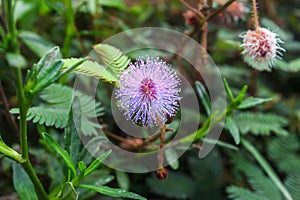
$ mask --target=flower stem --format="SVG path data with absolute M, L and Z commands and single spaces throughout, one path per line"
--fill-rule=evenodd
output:
M 257 5 L 256 0 L 252 0 L 253 14 L 254 25 L 255 29 L 259 28 L 259 24 L 257 10 Z
M 166 124 L 164 124 L 161 129 L 160 136 L 160 149 L 158 157 L 158 169 L 162 169 L 163 168 L 164 156 L 164 151 L 163 146 L 164 148 L 164 142 L 166 130 Z

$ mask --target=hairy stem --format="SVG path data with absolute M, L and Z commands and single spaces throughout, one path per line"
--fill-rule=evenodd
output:
M 161 129 L 160 136 L 160 148 L 158 158 L 158 169 L 162 169 L 163 168 L 164 156 L 164 151 L 163 146 L 164 148 L 164 142 L 166 130 L 166 125 L 164 124 Z
M 258 16 L 257 11 L 257 7 L 256 0 L 252 0 L 253 15 L 254 25 L 254 26 L 256 30 L 259 26 Z

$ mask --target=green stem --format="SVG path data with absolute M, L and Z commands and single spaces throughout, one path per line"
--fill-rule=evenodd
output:
M 17 89 L 18 101 L 20 112 L 20 141 L 21 147 L 22 165 L 25 170 L 26 171 L 35 187 L 36 190 L 41 199 L 46 200 L 48 199 L 47 193 L 45 191 L 32 166 L 30 162 L 28 150 L 27 127 L 26 121 L 26 117 L 29 106 L 29 104 L 26 99 L 23 88 L 22 75 L 20 68 L 16 68 L 16 81 Z M 14 16 L 13 11 L 12 0 L 8 0 L 3 2 L 5 2 L 7 26 L 8 30 L 7 36 L 8 44 L 8 51 L 16 53 L 20 53 L 17 37 L 17 30 L 15 24 Z
M 17 67 L 16 71 L 17 79 L 17 89 L 19 105 L 20 113 L 20 138 L 21 138 L 20 142 L 21 146 L 21 153 L 22 157 L 25 161 L 22 165 L 25 170 L 33 183 L 37 192 L 41 199 L 45 200 L 49 199 L 48 198 L 47 194 L 41 183 L 32 166 L 29 157 L 28 149 L 27 128 L 26 117 L 29 106 L 26 100 L 26 99 L 23 88 L 22 79 L 21 69 Z
M 13 149 L 9 147 L 0 139 L 0 153 L 9 158 L 21 164 L 25 162 L 25 161 L 20 154 Z
M 251 143 L 244 139 L 242 139 L 241 142 L 244 147 L 248 150 L 257 161 L 264 170 L 266 173 L 277 187 L 282 193 L 287 200 L 293 200 L 292 196 L 290 194 L 285 187 L 278 176 L 267 161 L 264 158 L 260 153 Z
M 13 13 L 13 9 L 12 0 L 6 0 L 8 1 L 4 1 L 6 10 L 7 29 L 8 29 L 7 40 L 9 41 L 8 46 L 8 51 L 12 51 L 14 52 L 18 51 L 19 47 L 17 40 L 17 31 L 15 25 L 14 17 Z

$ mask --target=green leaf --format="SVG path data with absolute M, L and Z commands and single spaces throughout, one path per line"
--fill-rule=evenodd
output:
M 110 82 L 112 83 L 117 81 L 119 79 L 118 78 L 115 74 L 110 71 L 108 71 L 106 67 L 94 61 L 88 60 L 86 61 L 85 61 L 75 69 L 74 69 L 73 73 L 84 75 L 100 79 L 104 80 L 102 81 Z M 82 61 L 82 58 L 70 58 L 68 59 L 63 59 L 64 64 L 63 69 L 67 69 L 72 65 L 77 62 Z
M 146 181 L 147 185 L 152 192 L 159 195 L 162 195 L 171 199 L 191 199 L 196 190 L 195 183 L 193 179 L 188 176 L 184 175 L 184 174 L 172 172 L 170 170 L 168 177 L 168 178 L 163 181 L 159 180 L 158 179 L 154 177 L 150 177 L 146 179 Z
M 72 111 L 72 108 L 69 113 L 68 118 L 69 118 L 68 123 L 64 131 L 65 132 L 64 137 L 65 135 L 65 149 L 71 156 L 73 162 L 75 166 L 77 165 L 80 158 L 79 157 L 83 146 L 78 132 L 76 127 L 75 122 L 77 122 L 81 120 L 81 113 L 77 111 L 75 112 Z M 81 108 L 80 107 L 80 100 L 75 95 L 73 102 L 73 107 Z M 78 130 L 81 130 L 81 127 L 78 127 Z
M 54 106 L 52 107 L 42 107 L 38 106 L 40 107 L 33 107 L 28 110 L 27 116 L 27 120 L 32 120 L 34 124 L 35 123 L 39 123 L 40 125 L 44 124 L 47 126 L 54 126 L 57 128 L 63 128 L 66 126 L 68 118 L 68 109 L 64 108 L 59 108 Z
M 233 121 L 231 117 L 227 117 L 226 120 L 225 125 L 228 129 L 232 136 L 234 140 L 237 145 L 240 143 L 240 135 L 239 130 L 237 126 L 234 121 Z
M 78 164 L 78 167 L 80 171 L 80 173 L 83 173 L 84 175 L 86 168 L 86 166 L 84 162 L 82 161 L 81 160 Z
M 246 109 L 254 107 L 260 104 L 262 104 L 266 102 L 268 102 L 272 100 L 272 98 L 261 98 L 247 97 L 249 98 L 245 98 L 241 104 L 239 105 L 238 109 Z
M 224 85 L 226 91 L 228 96 L 229 96 L 230 100 L 233 101 L 234 99 L 234 97 L 232 92 L 226 79 L 223 79 Z
M 25 58 L 22 55 L 18 54 L 11 53 L 7 53 L 6 55 L 6 59 L 7 59 L 9 65 L 13 67 L 20 68 L 25 68 L 27 66 L 27 62 Z
M 203 105 L 205 110 L 208 116 L 209 115 L 211 114 L 211 108 L 210 99 L 208 94 L 205 88 L 201 82 L 197 81 L 195 83 L 196 90 L 198 94 L 202 104 Z
M 76 169 L 69 154 L 68 154 L 66 150 L 62 149 L 59 145 L 49 134 L 45 133 L 43 133 L 43 136 L 47 144 L 53 151 L 59 155 L 59 156 L 64 162 L 67 168 L 70 169 L 73 175 L 76 176 Z
M 21 200 L 38 200 L 38 198 L 34 188 L 34 186 L 31 181 L 27 174 L 20 165 L 14 162 L 13 162 L 12 168 L 13 166 L 13 181 L 14 187 L 18 194 Z
M 59 200 L 76 200 L 78 199 L 78 195 L 76 191 L 71 182 L 66 182 L 64 186 L 61 193 L 61 198 L 60 196 Z
M 38 57 L 42 57 L 45 54 L 52 48 L 55 46 L 54 44 L 46 40 L 42 37 L 33 32 L 29 31 L 21 31 L 20 33 L 19 31 L 19 36 L 23 42 L 27 45 L 27 47 L 35 53 Z
M 107 7 L 120 9 L 122 10 L 126 8 L 126 6 L 122 0 L 101 0 L 100 3 L 103 6 Z
M 288 173 L 288 174 L 300 171 L 300 165 L 298 151 L 300 147 L 300 143 L 298 138 L 296 134 L 289 134 L 288 136 L 284 136 L 278 137 L 271 139 L 268 143 L 267 150 L 267 154 L 269 158 L 272 162 L 277 164 L 277 167 L 280 172 L 284 173 Z
M 244 139 L 240 141 L 242 142 L 242 144 L 256 160 L 257 161 L 268 176 L 287 200 L 292 200 L 292 198 L 290 194 L 285 187 L 279 177 L 275 172 L 274 170 L 264 157 L 261 154 L 251 143 Z
M 83 185 L 79 185 L 80 188 L 84 188 L 90 190 L 92 190 L 104 195 L 113 197 L 118 198 L 126 198 L 142 200 L 146 200 L 147 199 L 137 194 L 130 192 L 127 191 L 122 189 L 112 188 L 105 186 L 101 186 Z
M 57 60 L 57 57 L 59 53 L 59 47 L 55 47 L 51 49 L 45 54 L 42 57 L 36 65 L 34 65 L 27 75 L 25 83 L 25 94 L 31 97 L 31 99 L 35 95 L 41 90 L 45 88 L 58 79 L 61 75 L 60 73 L 63 66 L 63 62 L 61 60 Z
M 13 149 L 6 145 L 2 139 L 0 135 L 0 155 L 4 155 L 9 158 L 10 158 L 15 161 L 19 163 L 23 163 L 26 161 L 22 158 L 21 154 L 20 154 Z
M 98 78 L 111 83 L 117 84 L 118 80 L 118 76 L 128 65 L 131 60 L 118 49 L 114 47 L 107 44 L 99 44 L 94 46 L 94 50 L 90 54 L 91 60 L 85 61 L 74 70 L 74 73 L 80 74 L 93 77 Z M 72 58 L 68 59 L 63 59 L 64 64 L 63 69 L 67 69 L 73 64 L 82 60 L 82 58 Z
M 177 170 L 179 167 L 179 162 L 178 160 L 179 158 L 177 154 L 176 150 L 175 150 L 171 148 L 166 148 L 165 151 L 165 156 L 168 163 L 172 168 L 173 170 Z
M 285 184 L 288 190 L 291 194 L 292 196 L 295 200 L 300 199 L 300 189 L 299 191 L 300 185 L 300 173 L 298 172 L 290 174 L 289 174 L 286 180 L 285 179 Z
M 235 200 L 266 200 L 265 198 L 261 197 L 258 195 L 254 193 L 247 189 L 241 187 L 233 186 L 229 186 L 231 187 L 227 187 L 226 190 L 228 194 L 228 198 Z
M 227 148 L 232 150 L 237 151 L 239 150 L 239 148 L 231 144 L 218 140 L 207 138 L 203 138 L 202 141 L 207 143 L 214 144 L 215 144 L 221 147 Z
M 109 156 L 112 151 L 110 150 L 100 155 L 97 159 L 93 161 L 85 171 L 84 177 L 85 176 L 86 176 L 90 174 L 98 168 L 99 168 L 103 161 Z
M 283 127 L 287 125 L 289 121 L 285 118 L 281 116 L 275 114 L 267 113 L 258 113 L 246 112 L 242 112 L 232 117 L 233 120 L 242 134 L 250 133 L 256 135 L 268 135 L 272 132 L 278 135 L 287 135 L 288 133 Z
M 121 189 L 128 190 L 129 190 L 130 186 L 130 181 L 129 177 L 127 173 L 122 171 L 117 170 L 115 171 L 116 173 L 116 179 L 118 183 L 118 185 Z
M 58 84 L 51 84 L 50 86 L 41 91 L 40 97 L 44 102 L 38 106 L 32 107 L 28 111 L 27 116 L 27 120 L 31 120 L 35 123 L 43 124 L 47 126 L 54 126 L 57 128 L 63 128 L 67 125 L 69 118 L 69 114 L 71 107 L 72 102 L 72 98 L 76 99 L 80 102 L 79 107 L 76 107 L 75 111 L 80 113 L 80 119 L 76 119 L 77 124 L 81 129 L 82 133 L 85 135 L 95 135 L 98 133 L 97 129 L 102 127 L 101 125 L 90 120 L 91 119 L 104 114 L 104 109 L 100 103 L 101 102 L 96 102 L 94 98 L 83 93 L 79 91 L 73 91 L 73 89 L 69 87 Z M 19 109 L 11 109 L 11 113 L 15 114 L 19 114 Z M 73 103 L 73 111 L 75 105 Z

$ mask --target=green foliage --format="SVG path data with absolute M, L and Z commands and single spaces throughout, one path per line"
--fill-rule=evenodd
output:
M 298 172 L 300 169 L 300 163 L 298 157 L 298 152 L 300 148 L 300 143 L 298 137 L 294 134 L 289 134 L 288 136 L 276 138 L 272 139 L 269 143 L 267 147 L 267 154 L 270 160 L 275 164 L 276 164 L 279 170 L 284 173 L 291 173 Z
M 288 120 L 285 117 L 271 113 L 258 113 L 246 112 L 242 112 L 235 115 L 233 115 L 232 119 L 237 126 L 241 133 L 244 134 L 250 133 L 256 135 L 270 135 L 271 133 L 272 132 L 278 135 L 286 135 L 289 133 L 283 128 L 288 124 Z
M 285 181 L 285 184 L 287 188 L 291 194 L 294 199 L 297 200 L 295 199 L 300 199 L 300 189 L 299 191 L 300 185 L 300 175 L 299 171 L 294 173 L 289 174 Z
M 57 57 L 59 53 L 59 47 L 54 47 L 45 54 L 42 57 L 38 63 L 32 67 L 32 68 L 27 74 L 25 86 L 24 85 L 25 94 L 30 97 L 33 98 L 37 93 L 56 81 L 60 77 L 60 73 L 63 65 L 63 61 L 57 60 Z
M 38 200 L 38 198 L 34 188 L 34 186 L 31 181 L 27 174 L 21 166 L 22 165 L 16 164 L 18 163 L 13 162 L 12 166 L 13 170 L 13 179 L 14 187 L 19 196 L 21 200 L 29 200 L 27 199 L 34 200 Z
M 179 167 L 178 155 L 175 149 L 174 149 L 170 147 L 165 149 L 165 154 L 166 160 L 170 166 L 171 166 L 173 170 L 177 170 Z
M 59 200 L 76 200 L 78 199 L 78 195 L 76 191 L 71 182 L 67 182 L 67 184 L 66 182 L 61 192 L 61 196 L 60 196 Z
M 195 83 L 196 90 L 201 101 L 202 105 L 203 105 L 207 115 L 210 115 L 211 113 L 211 105 L 210 101 L 209 96 L 205 88 L 202 84 L 201 82 L 197 81 Z
M 79 187 L 91 190 L 93 190 L 101 194 L 117 198 L 126 198 L 142 200 L 146 200 L 147 199 L 137 194 L 120 189 L 107 187 L 108 186 L 98 186 L 84 185 L 80 185 Z
M 278 61 L 275 67 L 277 68 L 275 69 L 279 69 L 286 72 L 296 73 L 300 71 L 300 59 L 297 59 L 293 60 L 287 63 L 288 62 L 282 61 Z
M 85 61 L 74 70 L 74 73 L 80 74 L 93 77 L 98 78 L 111 83 L 117 84 L 118 80 L 118 76 L 128 65 L 130 61 L 128 57 L 125 55 L 118 49 L 114 47 L 107 44 L 99 44 L 94 46 L 94 50 L 90 54 L 90 60 Z M 68 59 L 63 59 L 64 63 L 63 69 L 67 69 L 75 63 L 84 60 L 81 58 L 72 58 Z
M 130 179 L 127 173 L 122 171 L 116 170 L 116 179 L 118 183 L 118 185 L 121 189 L 128 190 L 129 190 L 130 186 Z
M 282 198 L 280 192 L 272 181 L 262 173 L 261 169 L 259 168 L 251 162 L 247 162 L 246 158 L 240 154 L 240 155 L 232 157 L 232 161 L 237 171 L 241 173 L 246 176 L 248 184 L 249 182 L 251 189 L 252 190 L 241 187 L 233 186 L 229 186 L 226 190 L 230 199 L 238 200 L 257 199 L 268 199 L 281 200 Z
M 259 200 L 266 200 L 266 198 L 263 198 L 247 189 L 235 186 L 231 186 L 227 188 L 228 198 L 235 200 L 254 200 L 252 199 Z
M 58 84 L 53 84 L 41 92 L 40 97 L 45 103 L 43 103 L 38 106 L 31 107 L 28 111 L 27 120 L 33 120 L 34 123 L 44 124 L 47 126 L 54 126 L 57 128 L 65 128 L 67 124 L 68 120 L 69 113 L 72 106 L 72 100 L 77 96 L 79 104 L 75 109 L 81 112 L 81 121 L 82 125 L 80 126 L 83 134 L 88 135 L 97 135 L 97 128 L 102 128 L 99 124 L 89 120 L 92 118 L 103 115 L 103 108 L 99 102 L 97 102 L 91 97 L 79 91 L 73 91 L 73 89 L 69 87 Z M 12 109 L 10 113 L 19 113 L 19 109 Z
M 168 178 L 166 180 L 162 181 L 156 179 L 156 178 L 152 177 L 147 179 L 146 182 L 150 189 L 152 191 L 157 194 L 162 195 L 163 195 L 170 198 L 185 199 L 190 198 L 196 190 L 196 188 L 192 187 L 191 186 L 195 184 L 193 180 L 189 177 L 183 174 L 179 173 L 169 172 Z
M 59 155 L 59 156 L 64 162 L 67 168 L 71 171 L 74 176 L 76 175 L 76 169 L 72 160 L 70 156 L 66 150 L 62 149 L 59 145 L 49 134 L 45 133 L 43 133 L 43 136 L 47 145 L 56 153 Z
M 34 52 L 37 56 L 41 57 L 45 54 L 53 47 L 55 46 L 54 44 L 46 40 L 42 37 L 35 33 L 30 31 L 23 31 L 19 32 L 19 37 L 27 46 L 30 50 Z

